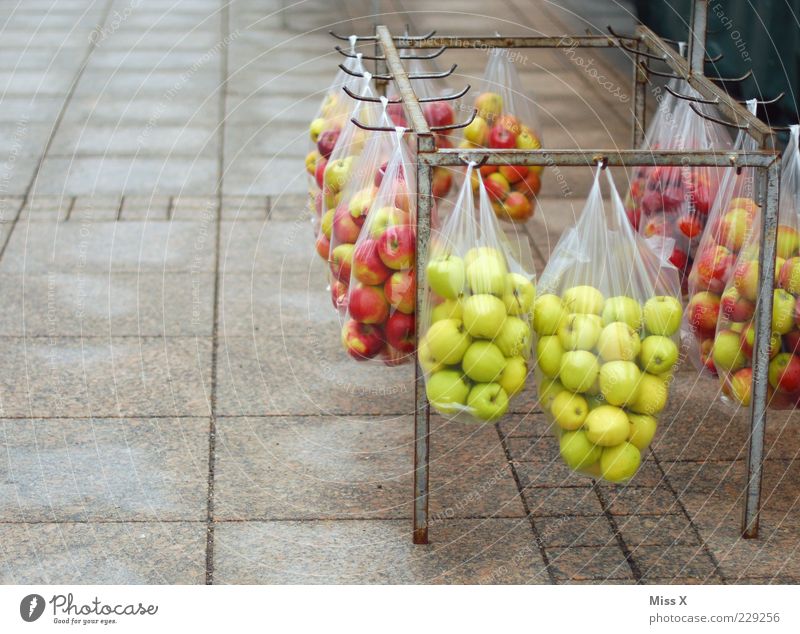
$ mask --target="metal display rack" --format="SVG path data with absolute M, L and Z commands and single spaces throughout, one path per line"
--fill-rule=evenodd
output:
M 432 203 L 432 167 L 459 167 L 467 161 L 490 165 L 559 166 L 590 166 L 602 161 L 605 166 L 699 166 L 753 168 L 757 171 L 755 200 L 762 208 L 759 265 L 759 296 L 757 302 L 748 460 L 748 468 L 742 518 L 742 533 L 745 538 L 758 537 L 764 445 L 767 410 L 768 371 L 779 198 L 780 159 L 775 147 L 775 128 L 769 127 L 716 84 L 741 80 L 749 76 L 727 79 L 705 77 L 704 64 L 719 60 L 706 58 L 708 0 L 693 0 L 687 60 L 672 47 L 678 43 L 665 40 L 643 25 L 638 26 L 633 36 L 618 35 L 609 28 L 610 35 L 543 37 L 483 37 L 437 36 L 435 31 L 421 36 L 394 36 L 386 26 L 377 26 L 374 35 L 357 37 L 360 43 L 374 42 L 376 54 L 361 56 L 376 63 L 373 76 L 383 94 L 389 80 L 394 82 L 400 97 L 389 101 L 404 104 L 417 149 L 416 314 L 420 314 L 424 295 Z M 428 126 L 420 102 L 459 99 L 470 87 L 450 96 L 418 99 L 412 84 L 415 79 L 438 79 L 453 73 L 455 66 L 442 73 L 408 74 L 402 61 L 409 59 L 433 59 L 448 49 L 482 49 L 491 48 L 618 48 L 628 52 L 633 60 L 633 96 L 632 147 L 639 148 L 644 138 L 646 90 L 650 75 L 683 79 L 704 98 L 674 94 L 678 97 L 715 106 L 728 121 L 715 119 L 695 109 L 696 114 L 748 133 L 760 146 L 757 152 L 702 150 L 681 151 L 588 149 L 560 150 L 436 149 L 434 132 L 467 126 L 476 114 L 474 110 L 468 121 L 448 126 Z M 428 544 L 429 489 L 430 409 L 425 392 L 421 368 L 417 361 L 415 376 L 415 430 L 413 543 Z M 651 59 L 667 65 L 669 72 L 650 68 Z M 417 52 L 436 48 L 432 54 Z M 337 39 L 349 39 L 331 32 Z M 414 50 L 402 54 L 397 49 Z M 360 125 L 369 130 L 382 129 Z M 344 56 L 349 54 L 337 47 Z

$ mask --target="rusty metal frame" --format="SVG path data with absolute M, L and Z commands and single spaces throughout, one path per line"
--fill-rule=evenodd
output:
M 358 39 L 375 44 L 376 75 L 388 78 L 378 88 L 384 91 L 386 81 L 394 81 L 407 114 L 417 148 L 417 204 L 416 311 L 420 314 L 424 293 L 432 204 L 431 184 L 433 166 L 461 166 L 466 159 L 493 165 L 591 166 L 602 160 L 609 166 L 678 165 L 749 167 L 757 170 L 757 201 L 763 208 L 759 267 L 761 295 L 758 302 L 754 356 L 747 480 L 743 512 L 742 533 L 744 537 L 757 537 L 767 408 L 767 376 L 778 215 L 780 160 L 774 146 L 774 131 L 703 75 L 708 0 L 694 0 L 690 37 L 688 63 L 664 40 L 642 25 L 637 28 L 636 36 L 486 37 L 438 36 L 433 33 L 418 37 L 393 36 L 387 26 L 377 26 L 374 35 Z M 412 47 L 416 49 L 552 48 L 621 48 L 631 53 L 633 64 L 633 107 L 632 142 L 638 148 L 643 138 L 648 67 L 646 58 L 662 60 L 675 75 L 684 79 L 705 98 L 715 102 L 720 111 L 757 140 L 761 148 L 758 152 L 607 150 L 555 150 L 436 149 L 434 134 L 427 122 L 398 49 Z M 429 517 L 430 408 L 425 394 L 422 371 L 417 360 L 415 371 L 415 426 L 413 542 L 427 545 Z

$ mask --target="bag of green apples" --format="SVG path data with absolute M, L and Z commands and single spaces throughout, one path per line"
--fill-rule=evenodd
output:
M 760 211 L 754 200 L 755 169 L 745 168 L 738 172 L 733 168 L 727 168 L 697 249 L 694 264 L 688 278 L 688 303 L 682 326 L 683 343 L 686 347 L 688 357 L 700 374 L 718 375 L 711 355 L 721 309 L 743 320 L 751 318 L 754 310 L 752 302 L 739 297 L 734 286 L 723 295 L 732 274 L 736 260 L 751 228 L 760 222 Z M 744 131 L 739 131 L 733 150 L 749 152 L 758 150 L 758 144 Z M 756 100 L 750 100 L 747 105 L 751 113 L 755 114 Z
M 342 331 L 342 344 L 351 357 L 359 361 L 380 357 L 385 365 L 396 365 L 413 361 L 416 344 L 415 320 L 416 184 L 416 167 L 403 139 L 404 128 L 396 128 L 391 156 L 379 180 L 380 184 L 352 252 L 352 263 L 346 301 L 346 313 Z
M 343 91 L 344 86 L 356 92 L 361 79 L 340 69 L 325 93 L 318 110 L 309 127 L 309 144 L 305 162 L 307 174 L 310 203 L 313 207 L 317 221 L 322 213 L 321 195 L 323 172 L 345 124 L 352 105 Z M 358 74 L 363 74 L 365 70 L 362 63 L 361 54 L 355 52 L 356 36 L 350 36 L 350 53 L 354 57 L 348 57 L 343 64 L 348 70 Z
M 486 147 L 494 149 L 538 149 L 542 147 L 542 134 L 534 101 L 526 96 L 513 63 L 510 49 L 489 49 L 489 58 L 480 91 L 473 104 L 477 112 L 474 120 L 464 128 L 462 148 Z M 501 166 L 482 166 L 480 171 L 494 211 L 499 219 L 523 223 L 533 216 L 537 196 L 541 188 L 542 166 L 524 166 L 505 165 Z M 478 173 L 472 172 L 472 189 L 477 192 L 479 185 Z
M 800 405 L 800 315 L 797 309 L 800 304 L 800 236 L 798 232 L 798 199 L 800 195 L 800 156 L 798 152 L 798 137 L 800 126 L 791 126 L 790 140 L 785 151 L 782 168 L 775 276 L 775 288 L 773 292 L 772 333 L 769 350 L 769 407 L 776 409 L 792 409 Z M 745 406 L 749 405 L 751 397 L 752 368 L 755 328 L 755 309 L 759 296 L 759 272 L 758 261 L 760 249 L 761 223 L 757 217 L 745 235 L 744 242 L 722 297 L 721 308 L 711 351 L 711 357 L 720 379 L 723 394 L 736 403 Z
M 420 366 L 424 372 L 427 397 L 433 408 L 443 415 L 457 420 L 485 422 L 499 420 L 509 408 L 509 400 L 522 391 L 526 384 L 532 343 L 532 313 L 535 294 L 535 273 L 529 250 L 513 248 L 494 215 L 488 194 L 473 162 L 469 166 L 453 210 L 440 230 L 432 234 L 428 263 L 426 267 L 426 295 L 420 330 L 422 336 L 418 352 Z M 476 205 L 471 185 L 473 174 L 478 180 L 478 201 Z
M 328 209 L 322 217 L 316 244 L 318 254 L 329 262 L 331 299 L 335 308 L 344 314 L 355 247 L 370 208 L 375 198 L 393 148 L 393 136 L 391 132 L 375 131 L 370 134 L 362 151 L 354 162 L 351 174 L 343 190 L 340 202 L 334 208 Z M 386 110 L 387 100 L 381 96 L 382 111 L 377 124 L 382 127 L 393 125 Z M 367 284 L 376 278 L 360 268 L 358 272 Z
M 603 202 L 599 179 L 602 170 L 599 166 L 585 207 L 575 226 L 562 234 L 539 281 L 534 313 L 534 329 L 537 336 L 536 355 L 541 404 L 559 440 L 561 458 L 573 470 L 614 482 L 628 481 L 637 471 L 641 461 L 641 453 L 647 449 L 656 431 L 658 416 L 667 403 L 671 375 L 679 358 L 679 332 L 682 312 L 678 269 L 662 259 L 630 225 L 608 169 L 610 205 Z

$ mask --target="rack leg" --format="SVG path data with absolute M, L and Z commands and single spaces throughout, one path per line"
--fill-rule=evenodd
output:
M 646 103 L 647 83 L 648 79 L 647 74 L 642 64 L 642 57 L 637 55 L 634 60 L 634 65 L 633 69 L 634 77 L 634 96 L 632 130 L 632 148 L 640 148 L 643 143 L 646 125 Z M 637 50 L 645 46 L 641 43 L 637 43 Z
M 763 453 L 768 403 L 767 399 L 769 352 L 772 323 L 772 313 L 779 196 L 779 163 L 777 159 L 757 177 L 762 181 L 766 180 L 766 202 L 762 216 L 761 239 L 759 261 L 759 280 L 760 296 L 757 303 L 756 328 L 756 338 L 753 357 L 752 395 L 750 410 L 750 426 L 747 479 L 742 522 L 742 533 L 744 538 L 758 538 L 763 462 Z

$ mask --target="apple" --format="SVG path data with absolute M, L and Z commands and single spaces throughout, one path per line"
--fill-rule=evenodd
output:
M 384 293 L 389 304 L 402 313 L 411 314 L 415 312 L 416 297 L 415 274 L 412 269 L 394 272 L 385 282 L 384 287 Z
M 476 116 L 470 124 L 464 128 L 463 139 L 476 146 L 480 146 L 485 145 L 488 135 L 489 127 L 486 119 L 480 116 Z
M 339 243 L 355 243 L 358 239 L 361 228 L 354 218 L 350 214 L 346 206 L 341 205 L 336 208 L 333 218 L 333 233 Z
M 599 378 L 600 391 L 607 402 L 612 405 L 621 406 L 633 401 L 638 395 L 641 371 L 635 362 L 616 360 L 605 363 L 600 367 Z
M 332 236 L 333 224 L 335 209 L 328 209 L 325 213 L 321 218 L 320 223 L 320 230 L 329 240 Z
M 562 458 L 567 465 L 574 470 L 583 470 L 598 462 L 601 459 L 602 449 L 589 440 L 586 432 L 582 430 L 578 430 L 564 433 L 559 440 L 559 451 Z
M 473 342 L 466 351 L 462 360 L 462 369 L 469 378 L 478 383 L 490 383 L 499 377 L 505 367 L 506 359 L 502 351 L 493 343 L 486 341 L 479 340 Z
M 505 266 L 505 258 L 497 249 L 487 246 L 472 247 L 468 250 L 464 257 L 465 266 L 468 268 L 481 256 L 486 256 L 494 258 L 498 261 L 501 266 Z
M 499 117 L 502 111 L 503 105 L 503 99 L 501 95 L 493 92 L 484 92 L 476 97 L 474 104 L 479 116 L 483 119 L 491 121 Z
M 602 405 L 589 412 L 585 421 L 586 434 L 589 441 L 601 447 L 611 447 L 626 441 L 630 430 L 630 423 L 624 409 L 610 405 Z
M 638 356 L 641 346 L 639 334 L 629 324 L 621 322 L 614 322 L 607 325 L 600 333 L 596 346 L 599 355 L 605 361 L 621 360 L 626 361 L 632 361 Z
M 330 265 L 331 271 L 335 278 L 349 284 L 351 272 L 352 259 L 355 247 L 352 243 L 343 243 L 335 247 L 330 254 Z
M 689 324 L 701 335 L 708 335 L 713 337 L 715 331 L 720 309 L 720 300 L 718 296 L 708 291 L 704 291 L 694 295 L 690 301 L 687 310 Z
M 507 216 L 513 220 L 520 222 L 529 219 L 533 213 L 533 205 L 530 199 L 523 193 L 519 191 L 511 191 L 504 200 L 503 205 L 504 211 Z
M 454 109 L 445 101 L 437 101 L 423 104 L 423 114 L 428 124 L 432 126 L 445 126 L 453 124 L 454 120 Z
M 741 344 L 740 334 L 732 330 L 729 329 L 725 330 L 721 330 L 717 335 L 714 342 L 712 352 L 714 363 L 717 369 L 724 372 L 733 372 L 744 366 L 746 362 L 746 358 L 743 352 Z
M 384 206 L 375 211 L 370 214 L 369 231 L 370 238 L 378 239 L 391 227 L 401 225 L 407 225 L 409 221 L 409 217 L 406 212 L 393 206 Z
M 784 262 L 779 273 L 779 286 L 794 295 L 800 294 L 800 257 L 791 257 Z
M 466 274 L 463 260 L 458 256 L 447 254 L 431 259 L 427 266 L 427 278 L 432 291 L 443 298 L 454 300 L 462 295 L 466 279 Z
M 673 264 L 679 271 L 684 271 L 688 263 L 688 254 L 682 249 L 678 247 L 674 247 L 672 252 L 669 258 L 669 262 Z
M 431 323 L 446 319 L 453 319 L 462 320 L 463 314 L 462 305 L 459 300 L 450 300 L 448 299 L 435 306 L 431 313 Z
M 540 381 L 538 392 L 539 396 L 539 403 L 543 410 L 549 411 L 553 401 L 559 393 L 565 390 L 564 386 L 556 379 L 551 379 L 545 378 Z
M 353 275 L 358 281 L 368 285 L 376 285 L 381 284 L 389 278 L 392 272 L 383 262 L 380 258 L 378 252 L 378 244 L 376 240 L 367 238 L 360 241 L 355 247 L 353 254 L 353 260 L 352 267 Z
M 773 295 L 772 324 L 772 330 L 780 334 L 785 334 L 791 331 L 795 325 L 795 298 L 789 293 L 782 289 L 775 289 Z
M 534 302 L 533 321 L 534 329 L 538 335 L 553 335 L 557 333 L 562 324 L 567 319 L 567 313 L 563 306 L 561 299 L 557 296 L 553 294 L 547 294 L 537 297 Z
M 671 370 L 677 361 L 679 352 L 677 346 L 670 338 L 659 335 L 650 335 L 643 340 L 641 346 L 640 359 L 643 369 L 653 374 L 662 374 Z
M 332 280 L 330 285 L 331 297 L 333 305 L 337 310 L 346 309 L 348 298 L 348 284 L 339 280 Z
M 466 275 L 467 281 L 473 294 L 487 294 L 503 296 L 506 286 L 507 268 L 502 256 L 494 256 L 485 254 L 479 256 L 467 266 Z
M 504 176 L 507 181 L 511 184 L 521 181 L 529 174 L 529 168 L 525 166 L 504 165 L 499 167 L 498 171 Z
M 759 271 L 758 261 L 754 260 L 746 260 L 739 263 L 734 270 L 733 277 L 736 289 L 742 297 L 753 302 L 757 300 L 758 293 Z
M 321 157 L 317 150 L 313 150 L 307 154 L 305 160 L 306 171 L 312 176 L 315 176 L 317 163 Z
M 445 368 L 445 364 L 437 361 L 431 352 L 427 340 L 423 339 L 420 343 L 417 349 L 419 364 L 425 374 L 429 375 Z
M 579 429 L 583 424 L 589 412 L 588 404 L 585 398 L 578 394 L 574 394 L 565 390 L 558 394 L 553 401 L 550 411 L 556 424 L 563 430 L 572 431 Z
M 516 145 L 516 135 L 511 130 L 499 123 L 492 126 L 489 132 L 488 141 L 488 147 L 500 149 L 513 149 Z
M 703 229 L 703 223 L 698 217 L 690 213 L 682 216 L 677 220 L 677 227 L 679 230 L 686 238 L 691 239 L 695 238 L 701 234 Z
M 641 376 L 639 383 L 639 390 L 636 399 L 628 404 L 628 408 L 635 413 L 643 414 L 654 415 L 661 411 L 666 405 L 668 397 L 668 390 L 667 385 L 664 380 L 657 376 L 644 372 Z
M 315 248 L 318 254 L 322 259 L 327 261 L 329 257 L 330 253 L 330 239 L 323 233 L 325 232 L 320 232 L 316 240 L 315 244 Z
M 487 193 L 491 201 L 503 201 L 510 192 L 510 186 L 508 182 L 502 174 L 497 172 L 491 174 L 485 179 L 484 184 Z
M 317 186 L 322 190 L 324 183 L 324 176 L 328 161 L 323 157 L 317 160 L 314 176 Z
M 415 320 L 413 314 L 408 314 L 398 311 L 396 311 L 387 318 L 385 326 L 385 337 L 390 346 L 399 352 L 405 354 L 409 354 L 413 352 L 415 347 Z
M 359 224 L 363 224 L 363 220 L 367 215 L 374 201 L 376 190 L 374 187 L 370 186 L 357 191 L 350 199 L 347 206 L 350 215 L 358 222 L 359 217 L 362 220 Z
M 601 333 L 601 327 L 597 319 L 593 319 L 594 315 L 578 314 L 570 314 L 564 322 L 558 332 L 558 336 L 561 343 L 565 350 L 589 350 L 593 349 L 598 340 Z
M 584 392 L 590 389 L 598 378 L 600 368 L 596 356 L 590 352 L 583 350 L 568 351 L 563 354 L 560 365 L 559 377 L 564 387 L 575 392 Z
M 682 317 L 683 310 L 679 301 L 675 297 L 667 296 L 656 296 L 651 298 L 645 303 L 643 314 L 645 327 L 649 333 L 656 335 L 670 336 L 677 332 L 680 326 Z
M 796 354 L 800 354 L 800 330 L 795 329 L 783 335 L 783 342 L 785 342 L 786 351 L 791 352 Z M 752 356 L 752 341 L 750 344 L 751 348 L 748 356 Z M 770 353 L 774 349 L 770 346 Z M 772 333 L 774 337 L 778 333 Z M 754 338 L 754 330 L 753 332 L 752 338 Z M 752 337 L 748 336 L 748 340 Z M 745 340 L 743 338 L 743 346 Z
M 461 321 L 454 319 L 445 319 L 431 324 L 425 336 L 425 340 L 434 359 L 447 365 L 451 365 L 461 362 L 464 354 L 472 342 L 471 337 L 467 334 Z
M 755 323 L 750 323 L 740 332 L 740 342 L 742 350 L 746 357 L 752 358 L 754 348 L 755 336 Z M 769 358 L 772 359 L 781 349 L 781 335 L 776 332 L 772 332 L 770 338 Z M 789 350 L 793 351 L 794 347 L 789 344 Z M 792 333 L 787 333 L 784 337 L 788 337 Z
M 318 118 L 313 119 L 309 127 L 309 132 L 310 138 L 313 143 L 317 143 L 317 141 L 320 135 L 325 129 L 327 122 L 325 118 L 321 117 L 316 117 Z
M 722 314 L 728 319 L 737 322 L 745 322 L 752 318 L 755 310 L 755 303 L 741 297 L 735 287 L 730 287 L 723 293 L 720 306 Z
M 397 270 L 411 268 L 414 263 L 416 241 L 414 229 L 411 225 L 397 225 L 387 228 L 378 241 L 378 252 L 381 259 L 389 268 Z
M 534 133 L 529 129 L 523 127 L 517 137 L 515 143 L 517 149 L 528 150 L 541 149 L 541 143 Z
M 528 367 L 527 362 L 522 356 L 516 356 L 507 359 L 506 364 L 497 382 L 505 391 L 508 396 L 512 397 L 524 389 L 528 373 Z
M 485 294 L 476 294 L 466 298 L 462 302 L 464 326 L 469 334 L 474 337 L 493 339 L 501 332 L 506 316 L 505 305 L 502 300 L 493 295 Z
M 478 418 L 487 421 L 494 421 L 499 419 L 506 413 L 508 406 L 508 396 L 501 386 L 497 383 L 482 383 L 474 386 L 470 391 L 467 399 L 467 403 L 473 415 Z
M 429 376 L 426 386 L 426 394 L 429 402 L 441 413 L 454 413 L 464 410 L 470 391 L 470 385 L 460 371 L 451 369 L 444 369 L 433 373 Z
M 749 406 L 751 401 L 752 391 L 752 368 L 741 368 L 731 377 L 730 386 L 731 396 L 744 406 Z
M 350 176 L 353 161 L 353 157 L 349 157 L 341 158 L 328 161 L 324 170 L 324 175 L 323 179 L 325 187 L 331 192 L 336 193 L 343 190 Z
M 604 479 L 610 482 L 623 482 L 629 480 L 637 471 L 641 463 L 641 454 L 639 449 L 631 443 L 624 442 L 616 446 L 603 449 L 600 459 L 600 471 Z
M 530 313 L 534 303 L 535 297 L 535 288 L 531 281 L 524 275 L 517 273 L 508 273 L 505 280 L 505 286 L 502 298 L 508 314 L 517 316 Z
M 539 338 L 537 345 L 536 357 L 538 366 L 544 375 L 551 378 L 555 378 L 559 375 L 561 359 L 565 351 L 557 336 L 551 335 L 547 335 Z
M 365 360 L 375 357 L 383 347 L 384 343 L 384 338 L 382 330 L 377 326 L 361 323 L 351 319 L 344 323 L 341 337 L 343 345 L 349 354 L 357 360 Z
M 637 331 L 641 328 L 642 320 L 642 309 L 638 301 L 630 297 L 625 296 L 609 297 L 604 304 L 602 315 L 602 322 L 605 327 L 613 322 L 622 322 L 628 325 L 632 329 Z
M 348 301 L 348 309 L 350 316 L 361 323 L 370 324 L 381 324 L 386 321 L 389 313 L 389 305 L 383 291 L 382 287 L 378 286 L 370 286 L 359 283 L 350 289 Z
M 787 393 L 794 393 L 800 390 L 800 357 L 788 352 L 779 353 L 770 363 L 768 374 L 769 384 L 775 389 Z
M 695 277 L 699 289 L 720 293 L 724 290 L 725 285 L 730 269 L 735 265 L 735 259 L 731 251 L 724 247 L 718 245 L 705 251 L 696 258 L 691 275 Z
M 627 440 L 641 451 L 646 450 L 651 443 L 657 429 L 657 418 L 646 414 L 639 414 L 630 412 L 627 413 L 630 423 L 630 431 Z
M 562 298 L 564 305 L 569 312 L 601 315 L 603 309 L 604 299 L 602 293 L 594 287 L 588 286 L 577 286 L 568 289 L 563 293 Z
M 433 169 L 432 186 L 432 196 L 436 199 L 444 198 L 452 187 L 453 177 L 448 168 L 441 167 L 437 167 Z
M 777 232 L 777 256 L 785 259 L 789 259 L 796 254 L 800 245 L 800 234 L 792 227 L 784 225 L 779 225 Z
M 521 356 L 527 359 L 530 355 L 531 345 L 531 330 L 527 323 L 521 319 L 515 316 L 508 316 L 503 323 L 502 327 L 498 335 L 494 338 L 494 342 L 506 357 Z
M 720 243 L 736 253 L 741 249 L 747 236 L 751 220 L 747 212 L 742 209 L 732 209 L 725 214 L 720 221 L 719 226 L 719 231 Z

